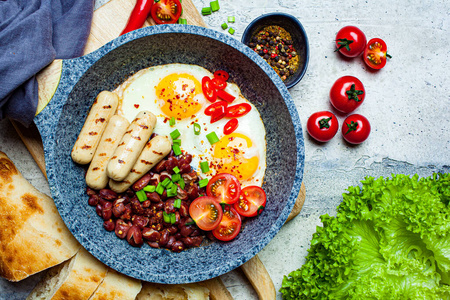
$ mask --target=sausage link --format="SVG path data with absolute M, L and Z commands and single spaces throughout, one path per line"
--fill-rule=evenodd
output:
M 126 118 L 119 115 L 113 115 L 111 118 L 103 134 L 88 170 L 86 174 L 86 182 L 89 187 L 93 189 L 98 190 L 105 188 L 109 180 L 106 170 L 107 165 L 114 152 L 130 124 Z
M 131 170 L 127 176 L 123 181 L 116 181 L 111 179 L 109 182 L 109 185 L 112 190 L 116 192 L 121 193 L 125 191 L 133 184 L 143 176 L 149 171 L 157 164 L 170 152 L 172 148 L 172 144 L 171 140 L 166 136 L 158 135 L 151 139 L 145 146 L 136 162 Z
M 156 124 L 156 118 L 150 111 L 141 111 L 131 123 L 114 152 L 107 166 L 107 173 L 109 178 L 118 181 L 124 180 L 130 172 L 150 137 Z
M 92 106 L 86 119 L 84 124 L 72 149 L 71 156 L 74 162 L 81 164 L 88 164 L 92 159 L 96 150 L 104 130 L 110 118 L 115 114 L 118 104 L 118 96 L 114 93 L 107 91 L 102 91 L 97 97 Z

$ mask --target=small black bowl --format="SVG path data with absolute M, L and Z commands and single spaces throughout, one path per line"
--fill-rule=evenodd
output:
M 242 37 L 241 42 L 247 46 L 250 42 L 252 37 L 265 27 L 275 25 L 283 28 L 290 33 L 293 41 L 293 45 L 300 57 L 300 63 L 299 67 L 295 73 L 287 78 L 284 82 L 287 88 L 291 88 L 297 84 L 303 77 L 306 71 L 309 60 L 309 46 L 306 32 L 302 25 L 297 18 L 291 15 L 283 13 L 270 13 L 261 16 L 252 21 L 245 30 Z

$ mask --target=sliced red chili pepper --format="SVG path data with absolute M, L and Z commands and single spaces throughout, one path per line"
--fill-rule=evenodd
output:
M 246 103 L 241 103 L 236 105 L 230 106 L 228 106 L 227 110 L 226 117 L 235 118 L 243 116 L 247 114 L 251 109 L 252 108 L 250 104 Z
M 217 77 L 214 77 L 212 80 L 212 85 L 217 89 L 218 89 L 222 90 L 226 88 L 227 84 L 227 82 L 221 78 Z
M 149 14 L 152 7 L 154 1 L 152 0 L 137 0 L 137 1 L 134 7 L 127 23 L 127 24 L 123 30 L 120 35 L 122 35 L 131 31 L 138 29 L 142 27 Z
M 232 119 L 231 119 L 225 124 L 224 129 L 223 131 L 225 135 L 229 135 L 230 134 L 236 130 L 238 126 L 238 119 L 234 118 Z
M 235 99 L 236 97 L 230 94 L 224 90 L 218 90 L 216 91 L 217 97 L 218 97 L 228 102 L 228 103 L 232 103 Z
M 226 71 L 220 70 L 218 70 L 214 72 L 214 77 L 218 78 L 222 78 L 225 82 L 226 81 L 229 79 L 229 75 Z
M 226 109 L 225 106 L 218 106 L 211 115 L 211 120 L 210 122 L 211 124 L 225 117 L 226 113 Z
M 216 91 L 212 85 L 212 83 L 211 79 L 207 76 L 204 76 L 202 80 L 202 89 L 203 93 L 207 99 L 207 100 L 211 102 L 215 102 L 217 98 L 217 94 Z
M 222 100 L 214 103 L 205 108 L 204 114 L 208 116 L 211 116 L 214 112 L 217 109 L 221 106 L 225 107 L 225 112 L 228 105 L 229 104 L 225 101 L 223 101 Z

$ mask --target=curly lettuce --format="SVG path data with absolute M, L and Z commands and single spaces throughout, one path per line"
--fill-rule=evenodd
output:
M 322 227 L 318 226 L 312 238 L 305 264 L 299 269 L 284 277 L 280 291 L 285 299 L 450 299 L 450 174 L 439 173 L 427 178 L 411 177 L 401 174 L 386 178 L 366 177 L 361 186 L 349 187 L 337 209 L 336 217 L 321 215 Z

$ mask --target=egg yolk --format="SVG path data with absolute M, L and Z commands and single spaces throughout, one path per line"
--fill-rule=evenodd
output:
M 252 149 L 252 142 L 250 138 L 245 135 L 238 133 L 233 133 L 222 138 L 214 146 L 214 156 L 216 160 L 215 168 L 222 173 L 229 173 L 235 176 L 241 182 L 250 178 L 254 174 L 258 167 L 259 163 L 259 159 L 258 154 L 254 152 L 257 149 Z
M 170 117 L 174 117 L 178 119 L 184 119 L 195 114 L 201 109 L 201 105 L 195 97 L 198 94 L 202 91 L 200 82 L 192 75 L 184 73 L 175 73 L 167 76 L 160 81 L 156 88 L 156 95 L 159 100 L 160 98 L 160 107 L 163 113 Z

